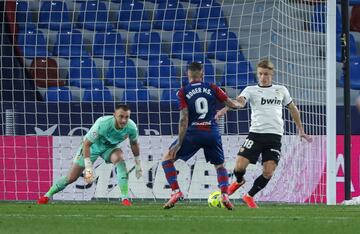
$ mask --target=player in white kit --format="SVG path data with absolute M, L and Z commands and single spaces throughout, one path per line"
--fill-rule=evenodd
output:
M 237 180 L 231 184 L 228 189 L 228 194 L 231 195 L 241 186 L 245 183 L 244 177 L 247 167 L 250 163 L 255 164 L 261 153 L 262 157 L 263 173 L 255 180 L 253 186 L 248 193 L 243 196 L 243 201 L 251 208 L 258 208 L 254 200 L 253 196 L 265 187 L 271 178 L 277 166 L 281 153 L 281 140 L 283 133 L 283 119 L 282 114 L 284 106 L 288 108 L 293 119 L 299 131 L 299 135 L 307 141 L 311 143 L 312 139 L 304 131 L 301 120 L 299 110 L 292 100 L 288 90 L 285 86 L 272 84 L 274 67 L 271 61 L 264 59 L 259 62 L 257 66 L 257 72 L 258 84 L 253 86 L 246 87 L 237 98 L 237 101 L 241 103 L 243 107 L 249 102 L 251 109 L 251 124 L 249 134 L 239 151 L 234 170 L 234 174 Z M 224 115 L 229 108 L 225 107 L 217 113 L 217 119 Z

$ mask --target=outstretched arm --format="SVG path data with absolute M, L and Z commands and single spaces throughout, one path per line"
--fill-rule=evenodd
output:
M 232 108 L 233 109 L 237 109 L 245 107 L 246 103 L 246 98 L 242 96 L 238 96 L 235 101 L 229 98 L 224 102 L 226 106 L 220 110 L 219 110 L 215 116 L 216 121 L 217 120 L 224 116 L 227 111 Z
M 188 113 L 188 107 L 181 109 L 180 114 L 179 127 L 179 131 L 178 140 L 177 144 L 172 147 L 169 152 L 169 155 L 172 157 L 170 158 L 175 158 L 175 156 L 177 152 L 180 148 L 183 142 L 186 132 L 188 125 L 189 114 Z
M 295 123 L 299 131 L 299 133 L 300 137 L 305 139 L 308 143 L 312 142 L 312 138 L 308 135 L 305 133 L 301 120 L 300 113 L 296 105 L 292 102 L 288 105 L 288 107 L 290 111 L 291 116 Z

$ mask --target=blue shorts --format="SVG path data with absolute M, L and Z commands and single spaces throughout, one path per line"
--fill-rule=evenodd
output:
M 210 164 L 219 165 L 224 163 L 224 155 L 221 138 L 220 134 L 216 132 L 210 132 L 206 131 L 202 132 L 192 132 L 191 133 L 187 132 L 184 138 L 183 144 L 179 150 L 176 155 L 176 160 L 181 159 L 185 161 L 189 159 L 201 148 L 203 148 L 206 161 L 212 163 Z M 171 144 L 170 148 L 176 144 L 178 139 Z

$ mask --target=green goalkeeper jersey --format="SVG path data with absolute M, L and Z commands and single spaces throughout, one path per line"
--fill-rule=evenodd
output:
M 90 148 L 90 155 L 101 155 L 106 151 L 111 148 L 115 148 L 119 144 L 128 138 L 129 138 L 132 143 L 138 139 L 138 128 L 133 120 L 129 119 L 127 125 L 122 129 L 115 129 L 115 119 L 113 115 L 109 116 L 105 116 L 98 118 L 87 134 L 85 136 L 86 139 L 93 143 Z

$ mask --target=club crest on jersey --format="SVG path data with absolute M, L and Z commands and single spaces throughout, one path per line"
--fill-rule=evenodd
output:
M 261 101 L 261 105 L 267 105 L 265 104 L 273 105 L 271 104 L 277 105 L 281 105 L 282 101 L 276 97 L 272 99 L 271 98 L 269 99 L 263 98 L 262 96 Z

